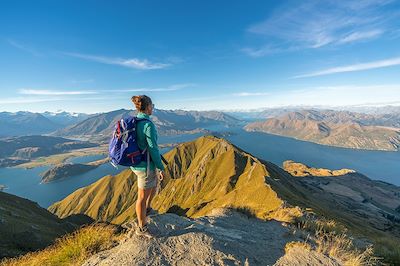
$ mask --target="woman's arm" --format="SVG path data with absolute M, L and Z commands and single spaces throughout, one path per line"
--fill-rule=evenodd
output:
M 151 123 L 146 123 L 144 131 L 145 131 L 146 138 L 148 146 L 149 151 L 151 158 L 155 164 L 156 167 L 161 170 L 164 170 L 164 166 L 162 162 L 158 147 L 156 138 L 157 132 L 154 124 L 150 122 Z

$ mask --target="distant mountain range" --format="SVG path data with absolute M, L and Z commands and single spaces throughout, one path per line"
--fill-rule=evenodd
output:
M 60 112 L 45 112 L 40 114 L 42 115 L 50 120 L 55 123 L 64 126 L 75 124 L 84 120 L 94 115 L 93 114 L 77 113 L 73 113 L 62 111 L 58 111 Z
M 395 151 L 399 149 L 400 143 L 400 107 L 389 106 L 387 107 L 364 107 L 366 113 L 327 109 L 303 109 L 297 107 L 272 108 L 250 112 L 231 112 L 227 113 L 216 111 L 200 111 L 166 110 L 156 109 L 152 115 L 152 119 L 156 125 L 160 135 L 168 135 L 217 131 L 232 126 L 243 126 L 246 122 L 245 131 L 257 131 L 291 137 L 320 144 L 347 148 Z M 108 141 L 115 124 L 121 118 L 137 114 L 132 110 L 121 109 L 109 112 L 91 115 L 78 113 L 58 112 L 54 113 L 46 112 L 41 114 L 37 113 L 23 112 L 12 113 L 4 112 L 0 113 L 0 137 L 42 134 L 71 138 L 86 139 L 96 142 L 103 143 Z
M 240 122 L 240 120 L 223 113 L 214 111 L 193 111 L 171 110 L 164 110 L 156 109 L 151 118 L 158 128 L 159 134 L 164 135 L 199 132 L 204 131 L 206 127 L 218 125 L 224 126 L 235 125 Z M 109 139 L 116 122 L 122 118 L 128 116 L 135 115 L 136 111 L 122 109 L 96 115 L 95 115 L 81 122 L 56 131 L 52 135 L 63 136 L 67 136 L 81 137 L 90 136 L 101 140 L 103 138 Z
M 21 111 L 19 112 L 0 112 L 0 137 L 19 136 L 29 135 L 46 134 L 52 132 L 56 130 L 64 127 L 68 125 L 76 123 L 90 117 L 90 115 L 79 113 L 72 113 L 62 112 L 54 113 L 48 112 L 40 113 L 36 113 Z
M 287 112 L 277 117 L 269 118 L 263 121 L 254 122 L 250 123 L 243 128 L 248 131 L 257 131 L 280 135 L 313 142 L 326 145 L 350 148 L 374 150 L 380 150 L 395 151 L 399 150 L 400 144 L 400 114 L 382 115 L 374 115 L 344 111 L 322 110 L 299 110 L 301 111 Z
M 312 110 L 316 112 L 337 112 L 338 114 L 342 114 L 346 113 L 351 116 L 357 121 L 365 125 L 376 125 L 400 127 L 400 106 L 394 106 L 372 107 L 364 106 L 325 108 L 327 107 L 308 107 L 294 106 L 292 107 L 288 106 L 286 107 L 264 108 L 258 110 L 246 111 L 226 111 L 225 113 L 237 118 L 249 121 L 263 120 L 269 118 L 274 118 L 293 112 L 301 112 L 307 110 Z

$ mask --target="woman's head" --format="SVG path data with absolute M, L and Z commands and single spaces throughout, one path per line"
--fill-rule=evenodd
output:
M 153 104 L 151 98 L 145 95 L 139 95 L 137 96 L 132 96 L 131 100 L 135 106 L 137 111 L 140 112 L 147 113 L 145 114 L 151 115 L 153 110 Z

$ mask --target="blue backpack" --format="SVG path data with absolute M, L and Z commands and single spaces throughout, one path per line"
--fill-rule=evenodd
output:
M 110 162 L 113 166 L 117 168 L 117 165 L 128 166 L 134 166 L 138 165 L 141 161 L 147 161 L 146 154 L 145 155 L 146 149 L 141 151 L 137 143 L 136 134 L 136 125 L 138 121 L 146 120 L 151 121 L 144 118 L 138 118 L 134 116 L 130 116 L 122 119 L 117 122 L 114 129 L 112 137 L 109 143 L 109 152 Z

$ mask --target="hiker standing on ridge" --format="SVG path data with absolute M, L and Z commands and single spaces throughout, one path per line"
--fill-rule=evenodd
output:
M 157 142 L 158 137 L 156 128 L 154 124 L 150 119 L 154 108 L 151 98 L 145 95 L 141 95 L 137 96 L 133 96 L 131 99 L 135 106 L 137 111 L 137 117 L 141 119 L 147 119 L 137 122 L 136 135 L 139 148 L 143 151 L 147 148 L 147 161 L 143 161 L 137 165 L 130 167 L 137 177 L 138 189 L 136 207 L 136 211 L 138 222 L 138 226 L 135 232 L 138 235 L 144 236 L 151 238 L 152 236 L 147 227 L 147 216 L 151 210 L 151 202 L 155 194 L 158 180 L 162 181 L 164 177 L 164 168 L 158 147 Z M 159 175 L 157 175 L 157 168 L 159 171 Z

